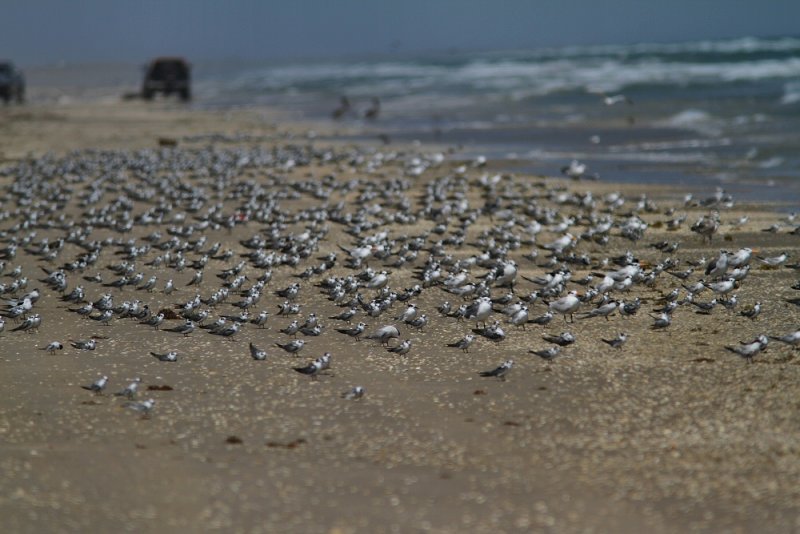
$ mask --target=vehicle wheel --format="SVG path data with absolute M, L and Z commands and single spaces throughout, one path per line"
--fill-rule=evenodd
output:
M 150 90 L 143 90 L 142 94 L 142 98 L 145 100 L 152 100 L 154 96 L 154 92 Z
M 189 89 L 184 89 L 180 91 L 180 96 L 181 100 L 186 101 L 192 100 L 191 99 L 191 93 Z
M 24 94 L 25 93 L 21 91 L 17 93 L 17 97 L 16 99 L 18 104 L 23 104 L 25 100 Z

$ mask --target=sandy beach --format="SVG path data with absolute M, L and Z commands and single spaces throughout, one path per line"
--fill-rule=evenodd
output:
M 671 327 L 653 331 L 650 313 L 669 290 L 702 278 L 702 267 L 685 282 L 664 273 L 651 286 L 637 285 L 615 297 L 643 302 L 633 317 L 577 319 L 570 325 L 559 315 L 548 325 L 516 328 L 495 312 L 508 336 L 499 344 L 478 336 L 468 353 L 448 347 L 477 325 L 438 314 L 441 302 L 469 303 L 432 285 L 412 299 L 430 322 L 420 330 L 393 320 L 406 306 L 400 301 L 378 318 L 361 315 L 369 331 L 394 323 L 413 347 L 405 357 L 390 353 L 376 341 L 353 339 L 335 330 L 347 324 L 327 318 L 343 311 L 314 285 L 326 277 L 358 274 L 344 265 L 347 250 L 357 245 L 346 225 L 327 221 L 328 232 L 312 255 L 296 266 L 278 265 L 252 313 L 270 311 L 265 329 L 248 324 L 231 340 L 197 330 L 187 337 L 164 331 L 183 322 L 168 319 L 159 331 L 129 319 L 112 319 L 108 327 L 67 310 L 77 307 L 37 280 L 86 251 L 70 242 L 52 262 L 20 249 L 7 263 L 1 282 L 16 265 L 43 294 L 34 309 L 43 319 L 39 332 L 13 332 L 10 319 L 0 337 L 0 522 L 5 532 L 296 532 L 300 533 L 457 532 L 790 532 L 800 529 L 800 367 L 793 348 L 773 340 L 751 364 L 724 348 L 762 335 L 779 336 L 799 328 L 795 269 L 765 267 L 757 261 L 737 292 L 739 307 L 702 314 L 688 304 L 675 311 Z M 453 175 L 470 207 L 481 209 L 487 200 L 480 178 L 500 173 L 494 162 L 479 168 L 451 158 L 445 147 L 361 146 L 362 153 L 395 153 L 372 171 L 354 157 L 313 157 L 306 163 L 259 165 L 253 158 L 295 146 L 311 147 L 306 154 L 356 153 L 351 144 L 335 139 L 341 127 L 293 124 L 275 110 L 193 111 L 166 102 L 0 108 L 0 168 L 86 150 L 163 152 L 163 159 L 182 163 L 177 178 L 204 189 L 204 206 L 187 217 L 120 232 L 95 226 L 89 239 L 143 240 L 149 234 L 192 222 L 216 203 L 229 215 L 246 202 L 236 192 L 262 183 L 262 195 L 283 191 L 278 204 L 289 214 L 323 203 L 304 184 L 332 182 L 408 180 L 403 193 L 416 213 L 430 184 Z M 590 265 L 570 265 L 574 279 L 615 268 L 597 262 L 630 251 L 648 270 L 670 255 L 685 263 L 749 246 L 766 258 L 787 251 L 796 264 L 799 236 L 771 206 L 739 204 L 720 210 L 721 226 L 710 244 L 688 228 L 711 208 L 683 203 L 686 190 L 506 174 L 497 187 L 498 207 L 477 217 L 461 246 L 446 249 L 458 261 L 483 252 L 476 244 L 504 207 L 519 215 L 533 200 L 574 215 L 580 208 L 547 192 L 604 195 L 619 191 L 628 201 L 612 215 L 622 221 L 644 194 L 658 207 L 637 213 L 649 226 L 643 238 L 633 243 L 612 228 L 607 246 L 580 239 L 575 252 L 590 257 Z M 105 266 L 121 263 L 120 247 L 104 247 L 95 266 L 68 275 L 69 290 L 81 283 L 92 302 L 108 291 L 117 303 L 138 298 L 156 311 L 209 295 L 223 283 L 216 275 L 238 263 L 247 250 L 240 242 L 271 229 L 254 218 L 231 229 L 207 227 L 207 248 L 216 241 L 235 254 L 229 260 L 209 260 L 200 286 L 187 286 L 195 271 L 145 265 L 162 252 L 154 249 L 134 261 L 138 272 L 158 277 L 157 292 L 112 289 L 81 278 L 99 272 L 106 283 L 116 278 Z M 66 230 L 43 221 L 80 220 L 88 208 L 79 203 L 99 177 L 90 166 L 54 172 L 53 184 L 69 184 L 75 194 L 57 210 L 20 229 L 18 197 L 10 193 L 15 173 L 0 174 L 2 248 L 35 232 L 30 244 L 65 236 Z M 298 316 L 278 317 L 278 290 L 300 281 L 301 320 L 314 311 L 325 329 L 295 357 L 274 346 L 292 338 L 279 332 Z M 533 261 L 524 257 L 537 247 L 525 243 L 508 254 L 519 266 L 515 296 L 527 295 L 537 287 L 526 279 L 545 275 L 546 249 Z M 137 172 L 125 169 L 98 184 L 104 195 L 97 211 L 125 191 L 137 217 L 163 199 L 134 200 L 125 178 Z M 135 377 L 143 378 L 138 399 L 156 399 L 151 415 L 143 419 L 112 395 Z M 369 267 L 391 271 L 389 287 L 398 292 L 421 283 L 414 275 L 429 254 L 399 268 L 374 260 Z M 428 233 L 438 222 L 421 217 L 406 224 L 380 224 L 364 235 L 385 231 L 394 239 Z M 239 161 L 218 190 L 198 159 L 202 151 L 223 153 L 217 161 Z M 541 338 L 569 330 L 578 340 L 550 362 L 528 352 L 552 346 Z M 331 370 L 314 380 L 292 370 L 329 351 L 334 356 Z M 294 276 L 334 251 L 340 258 L 330 272 L 303 280 Z M 361 188 L 331 190 L 329 202 L 354 213 Z M 446 157 L 414 176 L 410 159 L 441 150 Z M 509 358 L 516 362 L 506 381 L 478 376 Z M 81 388 L 102 375 L 110 377 L 106 395 L 96 395 Z M 66 340 L 98 336 L 96 351 L 76 350 Z M 311 223 L 286 217 L 283 235 L 300 233 Z M 390 211 L 403 211 L 396 198 L 380 198 L 381 184 L 363 205 L 394 201 Z M 362 400 L 344 400 L 340 395 L 357 384 L 367 389 Z M 600 341 L 627 332 L 628 342 L 619 351 Z M 148 353 L 178 350 L 179 362 L 160 362 Z M 677 251 L 667 255 L 649 245 L 662 241 L 678 242 Z M 753 320 L 738 313 L 761 300 L 762 313 Z M 250 358 L 249 342 L 268 351 L 266 362 Z M 266 270 L 246 264 L 247 288 Z M 666 221 L 683 213 L 688 217 L 677 231 L 668 230 Z M 211 314 L 236 313 L 233 296 Z M 54 355 L 40 349 L 56 339 L 66 346 Z M 541 300 L 529 306 L 531 319 L 548 310 Z M 558 236 L 546 227 L 535 239 L 540 245 Z M 171 277 L 177 290 L 168 296 L 161 290 Z M 188 249 L 184 254 L 189 264 L 203 255 Z M 477 266 L 470 270 L 471 280 L 488 271 Z M 738 228 L 731 224 L 746 214 L 750 218 Z M 691 191 L 700 200 L 715 192 Z M 509 291 L 492 287 L 493 298 Z M 761 231 L 778 222 L 778 232 Z M 447 221 L 449 235 L 459 222 Z M 710 290 L 695 299 L 711 300 Z M 367 300 L 378 293 L 364 288 Z

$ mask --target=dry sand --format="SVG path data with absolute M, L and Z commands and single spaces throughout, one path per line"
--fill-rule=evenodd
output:
M 784 300 L 793 295 L 794 270 L 755 268 L 738 294 L 743 306 L 763 299 L 764 311 L 755 322 L 718 307 L 709 317 L 681 308 L 667 331 L 650 331 L 652 300 L 677 281 L 662 277 L 655 288 L 633 292 L 648 301 L 634 318 L 591 319 L 568 325 L 579 341 L 551 364 L 527 352 L 547 346 L 540 334 L 567 330 L 560 317 L 548 327 L 508 328 L 508 338 L 498 345 L 480 338 L 468 354 L 443 346 L 464 336 L 470 325 L 437 315 L 435 306 L 453 297 L 434 287 L 415 300 L 432 321 L 423 331 L 402 330 L 415 343 L 407 358 L 389 354 L 376 343 L 351 341 L 325 319 L 326 333 L 310 340 L 301 357 L 292 358 L 271 344 L 287 338 L 277 331 L 290 321 L 274 316 L 279 298 L 267 293 L 257 307 L 273 313 L 265 330 L 248 325 L 234 342 L 198 332 L 187 338 L 120 320 L 106 327 L 64 311 L 64 304 L 48 289 L 38 306 L 46 327 L 33 334 L 4 332 L 0 338 L 0 521 L 4 532 L 466 532 L 575 532 L 792 531 L 800 529 L 800 367 L 791 349 L 774 344 L 750 366 L 722 347 L 761 333 L 781 334 L 798 328 L 798 308 Z M 137 103 L 0 110 L 0 159 L 94 147 L 124 149 L 156 147 L 160 138 L 177 139 L 181 146 L 277 144 L 305 138 L 302 127 L 286 125 L 275 112 L 241 111 L 223 114 L 191 112 L 159 102 L 152 109 Z M 711 257 L 720 248 L 758 247 L 763 255 L 796 250 L 797 236 L 759 232 L 779 216 L 750 206 L 750 223 L 734 233 L 726 223 L 712 247 L 684 229 L 674 233 L 652 227 L 638 246 L 614 236 L 607 251 L 583 244 L 581 249 L 595 257 L 632 248 L 643 261 L 655 262 L 663 256 L 646 245 L 664 238 L 681 242 L 677 258 Z M 121 407 L 119 398 L 95 396 L 79 387 L 106 373 L 115 392 L 134 376 L 143 377 L 143 387 L 169 385 L 171 391 L 143 391 L 158 401 L 152 417 L 144 419 Z M 185 287 L 193 271 L 167 275 L 142 267 L 146 275 L 172 276 L 181 291 L 170 296 L 126 290 L 114 298 L 140 298 L 159 308 L 187 300 L 195 291 Z M 645 191 L 665 206 L 681 197 L 681 192 L 602 183 L 578 184 L 547 180 L 583 191 Z M 290 369 L 329 349 L 334 355 L 333 374 L 314 382 Z M 104 335 L 94 353 L 67 348 L 53 356 L 39 349 L 52 340 L 93 336 Z M 297 302 L 324 317 L 339 311 L 306 282 Z M 239 253 L 238 240 L 257 233 L 254 223 L 233 233 L 209 232 L 209 243 L 219 240 Z M 476 375 L 510 357 L 518 363 L 505 382 Z M 631 334 L 625 349 L 617 352 L 599 341 L 622 330 Z M 218 282 L 214 274 L 231 263 L 211 262 L 201 292 L 205 297 Z M 147 351 L 177 349 L 182 359 L 173 365 L 154 360 Z M 320 253 L 351 242 L 336 224 Z M 269 289 L 285 287 L 299 269 L 279 267 Z M 41 276 L 34 257 L 22 253 L 15 259 L 33 279 Z M 362 401 L 345 401 L 339 393 L 358 383 L 368 389 Z M 246 348 L 251 341 L 270 350 L 267 362 L 252 361 Z M 332 169 L 316 165 L 293 173 L 292 179 L 323 176 Z M 394 272 L 390 283 L 399 289 L 416 283 L 409 272 Z M 521 257 L 523 249 L 513 254 L 527 277 L 545 272 Z M 412 234 L 432 226 L 426 222 L 389 231 Z M 442 167 L 417 179 L 415 188 L 445 172 Z M 370 326 L 389 323 L 402 304 L 393 309 Z M 642 215 L 650 223 L 667 219 L 662 212 Z M 101 287 L 86 283 L 91 298 L 100 295 Z M 108 251 L 97 266 L 117 261 Z M 531 312 L 534 317 L 545 310 L 538 302 Z M 689 223 L 705 210 L 691 209 Z M 723 223 L 739 215 L 725 210 Z M 133 232 L 140 237 L 153 228 Z

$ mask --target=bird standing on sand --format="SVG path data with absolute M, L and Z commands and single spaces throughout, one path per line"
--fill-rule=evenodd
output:
M 651 315 L 655 320 L 651 328 L 654 329 L 662 329 L 668 327 L 671 323 L 671 317 L 668 313 L 664 312 L 657 316 Z
M 537 355 L 546 360 L 553 360 L 560 352 L 561 348 L 559 345 L 554 347 L 550 347 L 546 349 L 536 350 L 530 350 L 529 352 Z
M 41 350 L 44 350 L 54 355 L 57 350 L 62 350 L 63 348 L 63 344 L 57 341 L 53 341 L 46 346 L 41 348 Z
M 345 392 L 341 395 L 343 399 L 350 400 L 355 400 L 359 399 L 363 397 L 365 393 L 365 388 L 361 386 L 355 386 L 349 390 Z
M 603 342 L 616 349 L 621 349 L 626 342 L 628 337 L 626 333 L 619 333 L 618 336 L 612 339 L 602 339 Z
M 105 388 L 108 382 L 108 377 L 104 375 L 94 381 L 91 385 L 87 386 L 81 386 L 82 388 L 93 392 L 96 394 L 100 394 Z
M 700 218 L 691 228 L 691 231 L 698 234 L 704 238 L 708 238 L 709 243 L 711 243 L 713 235 L 719 228 L 720 222 L 718 213 L 714 213 L 714 214 Z
M 577 296 L 577 292 L 573 290 L 569 292 L 567 296 L 561 298 L 549 304 L 549 311 L 559 313 L 563 315 L 566 323 L 566 316 L 569 315 L 572 322 L 574 322 L 573 314 L 579 307 L 581 303 Z
M 800 329 L 790 333 L 782 336 L 770 336 L 770 338 L 781 342 L 789 345 L 796 348 L 800 346 Z
M 401 342 L 395 347 L 388 347 L 388 352 L 394 353 L 402 356 L 407 354 L 410 350 L 412 344 L 411 340 L 406 339 Z
M 304 348 L 305 342 L 304 340 L 300 339 L 299 340 L 295 339 L 285 344 L 275 343 L 275 345 L 287 352 L 291 354 L 296 354 Z
M 724 276 L 728 268 L 728 251 L 722 250 L 717 258 L 710 261 L 707 266 L 705 272 L 706 276 L 710 276 L 715 278 Z
M 755 320 L 761 312 L 761 308 L 762 304 L 759 300 L 753 306 L 741 311 L 739 315 Z
M 494 369 L 489 371 L 480 372 L 479 375 L 482 377 L 496 377 L 501 380 L 505 381 L 507 375 L 510 371 L 514 365 L 514 360 L 509 359 Z
M 349 336 L 354 338 L 356 341 L 360 341 L 360 337 L 365 330 L 367 324 L 360 322 L 355 326 L 350 328 L 346 328 L 336 329 L 338 332 L 343 333 Z
M 195 329 L 195 324 L 192 320 L 187 320 L 184 324 L 171 328 L 165 330 L 166 332 L 170 332 L 182 334 L 184 337 L 188 337 Z
M 738 346 L 725 346 L 726 350 L 737 354 L 745 359 L 748 363 L 752 363 L 755 356 L 765 349 L 768 343 L 768 339 L 764 334 L 760 335 L 754 340 L 750 342 L 743 342 Z
M 383 345 L 388 345 L 389 340 L 400 336 L 399 330 L 395 326 L 391 325 L 381 327 L 372 333 L 366 336 L 366 339 L 377 340 Z
M 251 356 L 254 360 L 261 361 L 265 360 L 267 357 L 267 353 L 265 350 L 259 349 L 251 342 L 249 345 L 250 353 Z
M 124 389 L 114 394 L 116 396 L 124 396 L 130 399 L 134 397 L 137 393 L 138 387 L 141 382 L 141 378 L 135 377 L 132 382 L 127 385 Z
M 143 417 L 147 418 L 154 407 L 156 401 L 152 398 L 141 402 L 127 402 L 122 406 L 137 412 L 142 413 Z
M 469 353 L 469 348 L 475 340 L 475 336 L 471 334 L 467 334 L 465 337 L 458 341 L 447 345 L 448 347 L 452 347 L 460 349 L 466 353 Z

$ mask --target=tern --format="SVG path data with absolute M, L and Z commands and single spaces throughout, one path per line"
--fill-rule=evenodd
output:
M 381 327 L 372 333 L 366 336 L 366 339 L 377 340 L 383 345 L 388 345 L 389 340 L 393 338 L 398 338 L 400 335 L 400 333 L 396 326 L 390 325 Z
M 364 396 L 365 392 L 365 388 L 361 386 L 355 386 L 349 390 L 345 392 L 341 395 L 343 399 L 350 400 L 355 400 L 360 399 Z
M 447 344 L 448 347 L 452 347 L 460 349 L 467 353 L 469 352 L 469 348 L 475 340 L 475 335 L 468 334 L 463 338 L 458 341 L 453 343 Z
M 482 377 L 496 377 L 501 380 L 505 380 L 507 375 L 510 371 L 514 365 L 514 360 L 509 359 L 494 369 L 489 371 L 480 372 L 479 375 Z
M 628 337 L 626 333 L 619 333 L 618 336 L 612 339 L 602 339 L 602 341 L 612 347 L 612 348 L 621 349 L 626 342 Z
M 581 303 L 577 296 L 577 292 L 573 290 L 568 295 L 550 303 L 549 308 L 550 311 L 559 313 L 563 315 L 566 323 L 566 316 L 569 315 L 572 322 L 574 322 L 573 314 L 579 307 Z
M 62 350 L 63 348 L 63 344 L 57 341 L 53 341 L 46 346 L 41 348 L 40 350 L 44 350 L 50 353 L 50 354 L 54 354 L 58 350 Z
M 160 361 L 165 362 L 177 362 L 178 356 L 177 351 L 171 351 L 164 353 L 149 352 L 151 355 L 156 358 Z
M 564 332 L 556 336 L 546 335 L 546 334 L 542 336 L 545 341 L 561 346 L 567 346 L 575 343 L 576 339 L 572 333 L 568 332 Z
M 267 356 L 267 352 L 265 350 L 259 349 L 251 342 L 249 345 L 250 353 L 251 357 L 256 360 L 261 361 L 266 360 Z
M 141 378 L 137 377 L 122 390 L 113 394 L 116 396 L 124 396 L 130 399 L 136 396 L 138 387 L 141 382 Z
M 105 388 L 108 382 L 108 377 L 104 375 L 94 381 L 91 385 L 87 386 L 80 386 L 86 390 L 92 391 L 96 394 L 100 394 Z
M 285 344 L 275 343 L 275 345 L 287 352 L 292 354 L 296 354 L 304 348 L 305 342 L 304 340 L 300 339 L 299 340 L 295 339 Z

